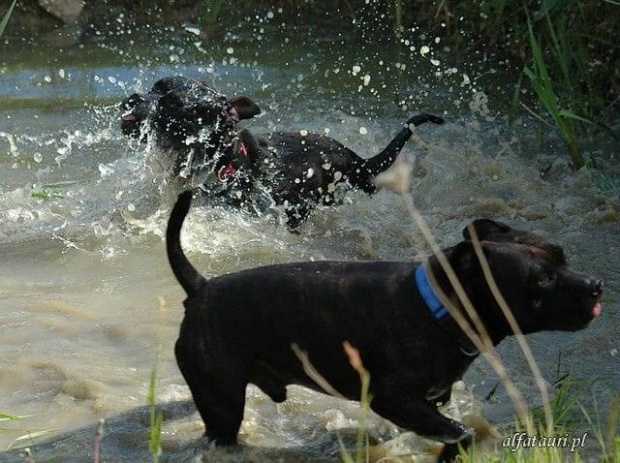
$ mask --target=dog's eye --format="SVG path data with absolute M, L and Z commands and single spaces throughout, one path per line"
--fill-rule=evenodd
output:
M 134 93 L 136 94 L 133 94 L 125 100 L 122 104 L 123 109 L 129 110 L 136 106 L 137 105 L 144 102 L 145 100 L 140 94 Z
M 539 287 L 544 288 L 548 287 L 554 283 L 555 281 L 555 276 L 553 273 L 549 272 L 541 275 L 538 279 L 537 283 Z

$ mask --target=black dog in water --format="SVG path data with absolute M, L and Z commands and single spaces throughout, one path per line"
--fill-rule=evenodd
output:
M 199 186 L 208 196 L 223 199 L 226 204 L 261 212 L 267 210 L 272 203 L 285 206 L 287 224 L 292 230 L 305 220 L 316 204 L 332 204 L 336 203 L 335 193 L 339 188 L 360 189 L 370 194 L 376 190 L 371 180 L 391 165 L 412 134 L 411 128 L 427 122 L 442 124 L 444 119 L 431 115 L 422 114 L 412 117 L 383 151 L 369 159 L 364 159 L 333 139 L 315 134 L 289 133 L 273 133 L 265 137 L 256 136 L 247 130 L 240 130 L 237 125 L 240 120 L 252 118 L 260 113 L 260 108 L 247 97 L 226 98 L 204 82 L 182 77 L 172 77 L 158 80 L 147 94 L 132 94 L 122 104 L 121 128 L 124 134 L 139 138 L 144 131 L 153 128 L 159 147 L 174 153 L 174 175 L 189 179 L 191 186 Z
M 449 401 L 452 384 L 461 378 L 478 353 L 443 305 L 447 298 L 459 309 L 447 277 L 434 256 L 424 264 L 409 262 L 311 262 L 277 265 L 251 269 L 207 280 L 189 263 L 180 246 L 180 229 L 191 204 L 191 192 L 181 194 L 171 214 L 167 232 L 167 252 L 174 274 L 187 293 L 185 316 L 175 350 L 177 361 L 206 427 L 206 434 L 218 444 L 235 444 L 243 415 L 246 385 L 253 382 L 276 402 L 284 402 L 288 383 L 323 391 L 307 374 L 291 347 L 294 343 L 308 353 L 310 363 L 339 393 L 355 401 L 360 397 L 360 381 L 343 350 L 343 340 L 357 348 L 370 375 L 371 407 L 375 412 L 404 428 L 445 443 L 442 462 L 454 458 L 459 443 L 466 447 L 473 437 L 469 428 L 438 413 L 436 403 Z M 582 329 L 601 313 L 602 282 L 569 270 L 562 249 L 534 234 L 516 230 L 486 218 L 473 223 L 496 282 L 524 333 L 552 330 L 572 331 Z M 444 252 L 496 345 L 512 332 L 489 289 L 468 232 L 464 230 L 464 241 Z

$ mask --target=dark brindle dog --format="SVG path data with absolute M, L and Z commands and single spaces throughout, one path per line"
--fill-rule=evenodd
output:
M 199 186 L 210 197 L 218 197 L 228 204 L 256 211 L 265 211 L 271 202 L 285 207 L 288 227 L 295 228 L 305 219 L 316 204 L 333 204 L 337 201 L 334 194 L 340 188 L 359 189 L 370 194 L 376 191 L 372 179 L 391 165 L 412 134 L 411 127 L 428 122 L 442 124 L 444 119 L 431 115 L 422 114 L 412 117 L 383 151 L 369 159 L 364 159 L 333 139 L 315 134 L 285 133 L 276 132 L 265 137 L 257 136 L 238 127 L 239 120 L 252 118 L 260 113 L 259 107 L 246 96 L 228 99 L 205 83 L 183 77 L 172 77 L 158 80 L 147 94 L 133 94 L 122 103 L 121 127 L 124 134 L 138 138 L 147 129 L 153 129 L 158 145 L 165 150 L 171 151 L 175 157 L 174 174 L 190 180 L 191 186 Z
M 441 458 L 448 461 L 455 455 L 457 442 L 465 446 L 471 441 L 471 431 L 462 424 L 438 413 L 436 403 L 449 401 L 452 384 L 461 378 L 478 353 L 448 313 L 437 293 L 454 301 L 454 291 L 435 257 L 423 264 L 411 262 L 305 262 L 256 268 L 205 280 L 187 260 L 179 244 L 180 230 L 191 203 L 191 192 L 181 194 L 170 218 L 167 233 L 167 250 L 172 270 L 189 297 L 184 303 L 186 310 L 176 348 L 176 360 L 191 390 L 196 405 L 205 424 L 208 437 L 223 445 L 235 443 L 243 415 L 246 385 L 253 382 L 277 403 L 286 400 L 286 384 L 297 384 L 323 391 L 306 373 L 291 347 L 293 343 L 308 353 L 310 362 L 339 393 L 355 401 L 360 397 L 360 380 L 342 349 L 345 339 L 358 349 L 371 377 L 372 409 L 399 426 L 447 444 Z M 524 333 L 552 330 L 572 331 L 582 329 L 601 313 L 602 282 L 569 270 L 562 249 L 540 237 L 487 219 L 472 222 L 496 281 Z M 464 230 L 464 241 L 444 251 L 495 344 L 512 333 L 487 284 L 468 233 Z

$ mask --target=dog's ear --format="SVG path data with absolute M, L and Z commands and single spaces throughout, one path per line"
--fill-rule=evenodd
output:
M 234 97 L 228 101 L 230 108 L 234 110 L 238 116 L 239 120 L 252 118 L 257 115 L 261 113 L 260 107 L 249 98 L 244 96 Z
M 494 221 L 490 219 L 479 219 L 475 220 L 470 224 L 474 229 L 479 240 L 488 240 L 495 241 L 494 237 L 498 237 L 498 235 L 507 234 L 511 232 L 512 228 L 503 223 Z M 469 227 L 465 227 L 462 233 L 465 240 L 470 241 L 472 238 L 470 234 Z M 501 241 L 501 238 L 496 240 Z
M 482 274 L 482 268 L 473 244 L 471 241 L 464 241 L 455 246 L 450 253 L 449 260 L 452 267 L 459 277 L 471 278 L 478 274 Z M 483 251 L 487 257 L 489 255 L 485 250 L 484 245 L 482 245 Z

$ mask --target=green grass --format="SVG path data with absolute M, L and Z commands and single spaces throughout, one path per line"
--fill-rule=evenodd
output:
M 153 462 L 157 463 L 162 453 L 161 442 L 161 438 L 163 423 L 163 414 L 157 407 L 157 383 L 159 355 L 159 348 L 155 359 L 156 360 L 151 373 L 147 398 L 150 408 L 150 424 L 149 447 Z
M 462 55 L 466 64 L 469 57 L 479 52 L 494 58 L 507 58 L 519 69 L 524 69 L 525 82 L 536 100 L 536 108 L 527 100 L 518 105 L 558 132 L 575 169 L 585 166 L 583 134 L 589 130 L 600 130 L 608 135 L 611 131 L 606 125 L 618 112 L 620 88 L 620 48 L 617 44 L 617 26 L 620 21 L 620 1 L 593 2 L 588 0 L 526 0 L 519 2 L 504 0 L 464 0 L 457 2 L 438 0 L 367 2 L 363 0 L 351 0 L 325 3 L 317 0 L 290 0 L 279 5 L 283 22 L 299 18 L 335 20 L 361 31 L 363 36 L 374 37 L 369 31 L 393 31 L 394 40 L 415 39 L 421 32 L 430 37 L 441 37 L 441 43 L 452 48 L 454 56 Z M 272 3 L 264 1 L 228 3 L 220 0 L 205 0 L 202 4 L 206 23 L 220 26 L 252 8 L 265 11 L 274 9 Z M 519 87 L 521 81 L 517 72 L 512 85 Z
M 560 98 L 556 89 L 557 85 L 551 75 L 539 40 L 535 34 L 528 14 L 528 33 L 532 56 L 532 67 L 525 66 L 524 71 L 527 76 L 540 104 L 547 114 L 553 121 L 568 151 L 574 168 L 579 169 L 585 165 L 585 160 L 577 138 L 577 122 L 592 123 L 592 121 L 561 106 Z M 565 89 L 573 89 L 574 85 L 569 68 L 571 61 L 567 55 L 566 46 L 566 40 L 562 38 L 567 34 L 566 29 L 560 36 L 556 31 L 549 17 L 547 17 L 549 35 L 552 40 L 556 67 L 560 69 Z M 529 111 L 541 120 L 546 123 L 543 117 L 526 107 Z
M 210 27 L 214 27 L 220 17 L 222 11 L 222 7 L 224 2 L 223 0 L 204 0 L 202 3 L 203 10 L 203 14 L 205 18 L 206 24 Z
M 620 178 L 610 174 L 604 170 L 601 169 L 594 157 L 586 157 L 585 162 L 586 167 L 589 169 L 593 179 L 594 184 L 600 192 L 607 193 L 620 188 Z
M 580 463 L 587 460 L 581 445 L 584 442 L 591 453 L 593 440 L 598 447 L 599 462 L 614 463 L 620 461 L 620 436 L 616 435 L 620 421 L 620 396 L 612 402 L 606 424 L 602 424 L 591 417 L 601 415 L 596 408 L 589 411 L 579 404 L 575 392 L 578 382 L 567 376 L 558 381 L 556 394 L 550 405 L 553 416 L 553 427 L 549 430 L 545 422 L 544 414 L 540 408 L 533 409 L 528 414 L 530 422 L 534 423 L 535 434 L 530 433 L 524 434 L 524 438 L 536 436 L 537 442 L 544 438 L 549 442 L 555 438 L 556 445 L 527 447 L 523 445 L 511 447 L 509 439 L 522 433 L 525 425 L 518 420 L 513 427 L 505 431 L 493 450 L 489 450 L 487 446 L 476 445 L 476 441 L 467 449 L 461 451 L 460 455 L 463 463 L 532 463 Z M 369 393 L 370 375 L 361 362 L 358 351 L 349 345 L 345 349 L 353 367 L 360 375 L 361 389 L 360 403 L 363 411 L 363 416 L 358 428 L 356 447 L 354 453 L 347 448 L 338 435 L 342 463 L 367 463 L 370 459 L 370 446 L 366 426 L 372 398 Z M 390 462 L 390 455 L 386 455 L 381 461 Z M 398 458 L 408 457 L 402 454 Z
M 16 0 L 13 0 L 13 1 L 8 10 L 4 15 L 1 20 L 0 23 L 0 36 L 2 35 L 10 18 L 14 8 L 16 4 Z
M 489 449 L 487 445 L 476 445 L 475 441 L 467 450 L 461 451 L 460 455 L 462 463 L 562 463 L 592 461 L 593 457 L 603 463 L 620 463 L 620 435 L 618 435 L 618 427 L 620 423 L 620 397 L 616 397 L 607 411 L 608 418 L 604 424 L 593 417 L 600 417 L 601 413 L 595 406 L 589 410 L 582 406 L 576 398 L 575 389 L 578 383 L 567 376 L 559 382 L 557 393 L 551 404 L 554 424 L 550 433 L 547 429 L 543 414 L 539 409 L 532 410 L 529 414 L 536 430 L 535 434 L 527 433 L 525 437 L 536 437 L 538 442 L 545 437 L 549 443 L 554 438 L 557 445 L 524 447 L 523 445 L 511 447 L 509 439 L 524 432 L 524 425 L 518 421 L 512 428 L 504 431 L 502 436 L 493 449 Z M 361 463 L 365 461 L 360 459 L 352 460 L 343 458 L 344 463 Z M 580 447 L 583 442 L 586 447 Z
M 157 463 L 162 454 L 161 439 L 164 419 L 162 411 L 157 408 L 157 382 L 161 349 L 161 333 L 158 333 L 157 340 L 154 364 L 151 372 L 147 397 L 148 404 L 150 405 L 150 422 L 149 449 L 154 463 Z M 160 296 L 159 303 L 159 314 L 161 318 L 166 307 L 164 298 Z M 163 326 L 160 319 L 160 327 Z
M 6 448 L 5 450 L 9 450 L 18 447 L 22 447 L 31 443 L 36 439 L 47 435 L 55 431 L 55 429 L 42 429 L 38 430 L 25 430 L 23 434 L 14 439 Z M 30 417 L 28 416 L 19 416 L 6 413 L 0 411 L 0 422 L 17 422 Z M 14 431 L 16 429 L 0 427 L 0 432 Z

